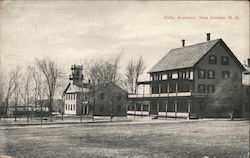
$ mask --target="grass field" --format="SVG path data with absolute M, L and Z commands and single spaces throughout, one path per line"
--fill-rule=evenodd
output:
M 210 158 L 246 158 L 249 150 L 249 121 L 213 121 L 209 120 L 197 121 L 184 121 L 149 122 L 151 123 L 135 123 L 131 122 L 125 123 L 99 123 L 71 125 L 54 125 L 14 127 L 0 127 L 0 155 L 4 154 L 19 158 L 32 158 L 73 158 L 104 157 L 111 158 L 124 157 L 131 158 L 129 157 L 139 158 L 150 157 L 183 158 L 187 157 L 194 158 L 200 158 L 206 156 Z

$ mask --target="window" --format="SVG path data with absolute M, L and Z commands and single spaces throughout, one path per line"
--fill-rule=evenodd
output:
M 72 110 L 72 103 L 71 105 L 71 109 L 69 110 Z
M 205 85 L 201 84 L 199 85 L 198 86 L 198 92 L 203 93 L 207 92 L 206 91 L 205 87 L 206 89 Z
M 214 93 L 215 91 L 215 86 L 213 85 L 209 85 L 207 86 L 208 92 L 209 93 Z
M 178 73 L 176 72 L 172 74 L 172 78 L 175 79 L 179 78 L 178 77 Z
M 167 80 L 167 74 L 163 74 L 162 76 L 162 80 Z
M 221 59 L 221 64 L 224 65 L 229 65 L 229 57 L 225 56 L 222 56 Z
M 65 110 L 67 110 L 67 103 L 65 106 Z
M 217 59 L 216 56 L 212 55 L 210 55 L 209 58 L 209 64 L 216 64 L 217 63 Z
M 230 72 L 228 71 L 223 71 L 222 73 L 222 77 L 223 79 L 227 79 L 230 78 Z
M 214 79 L 215 77 L 215 71 L 213 70 L 208 70 L 208 79 Z
M 203 69 L 199 70 L 198 71 L 198 78 L 203 79 L 207 76 L 206 75 L 205 70 L 201 70 Z
M 100 95 L 100 99 L 102 99 L 103 101 L 104 97 L 104 93 L 101 93 Z

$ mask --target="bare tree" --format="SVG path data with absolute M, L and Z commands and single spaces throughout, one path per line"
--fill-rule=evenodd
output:
M 22 77 L 22 88 L 23 92 L 21 94 L 23 101 L 25 105 L 29 105 L 31 100 L 30 99 L 31 80 L 32 75 L 31 77 L 32 74 L 31 73 L 31 68 L 29 65 L 26 69 L 26 70 L 25 74 Z
M 125 72 L 126 79 L 125 83 L 131 93 L 136 93 L 137 91 L 137 83 L 140 76 L 141 75 L 142 75 L 146 67 L 145 63 L 141 55 L 137 60 L 133 61 L 135 60 L 130 60 L 127 65 L 126 70 L 126 74 Z
M 4 100 L 4 87 L 5 85 L 4 78 L 3 74 L 4 75 L 1 71 L 0 69 L 0 121 L 2 116 L 3 115 L 5 110 L 4 109 L 3 98 Z
M 145 69 L 146 68 L 145 63 L 141 55 L 139 58 L 135 63 L 135 83 L 137 84 L 138 80 L 140 75 L 142 75 Z M 137 90 L 137 85 L 136 85 L 135 92 L 136 94 Z
M 88 76 L 93 84 L 96 84 L 94 85 L 105 83 L 112 82 L 116 83 L 117 81 L 119 76 L 119 72 L 118 72 L 121 55 L 120 53 L 119 55 L 113 58 L 105 59 L 98 58 L 98 59 L 93 60 L 87 64 L 86 73 L 87 71 Z
M 61 77 L 62 76 L 62 72 L 61 71 L 57 65 L 54 61 L 48 58 L 44 58 L 42 59 L 36 59 L 36 64 L 39 69 L 42 73 L 46 83 L 47 90 L 47 94 L 49 102 L 49 106 L 48 106 L 50 114 L 52 111 L 53 113 L 53 100 L 55 92 L 57 87 L 58 81 Z
M 46 87 L 44 85 L 44 81 L 42 81 L 42 75 L 40 71 L 35 68 L 37 67 L 31 67 L 31 72 L 32 76 L 31 78 L 33 85 L 33 91 L 32 89 L 33 95 L 33 101 L 35 105 L 36 109 L 38 107 L 40 107 L 40 118 L 41 118 L 40 120 L 42 125 L 43 111 L 43 104 L 42 100 L 45 96 L 46 91 Z
M 5 86 L 3 77 L 3 73 L 1 71 L 0 74 L 0 103 L 3 99 L 4 93 L 4 86 Z
M 42 92 L 44 88 L 43 87 L 43 83 L 40 71 L 36 70 L 36 68 L 35 67 L 31 67 L 31 79 L 33 86 L 32 85 L 33 91 L 32 89 L 33 93 L 33 101 L 36 107 L 38 106 L 38 101 L 42 99 L 43 98 L 43 94 Z
M 135 84 L 134 86 L 135 82 L 135 68 L 134 64 L 135 65 L 133 60 L 130 60 L 127 65 L 126 70 L 125 77 L 126 75 L 126 82 L 125 80 L 126 88 L 127 86 L 129 92 L 133 93 L 134 92 Z
M 17 68 L 17 69 L 16 73 L 18 77 L 14 80 L 14 87 L 13 91 L 14 97 L 14 102 L 15 114 L 14 112 L 15 120 L 13 121 L 16 121 L 17 115 L 17 108 L 19 103 L 20 97 L 19 98 L 20 92 L 20 82 L 21 74 L 19 69 L 21 68 Z
M 20 67 L 17 66 L 15 70 L 14 70 L 9 73 L 9 77 L 6 87 L 5 105 L 6 106 L 5 111 L 6 115 L 7 114 L 9 105 L 9 101 L 14 92 L 17 88 L 18 84 L 16 84 L 18 80 L 21 76 L 21 74 Z

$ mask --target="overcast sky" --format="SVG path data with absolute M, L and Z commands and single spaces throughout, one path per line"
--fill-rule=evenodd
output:
M 96 1 L 92 2 L 88 1 L 6 1 L 1 4 L 0 13 L 0 41 L 1 67 L 9 69 L 14 68 L 16 64 L 24 66 L 30 63 L 35 58 L 50 57 L 56 60 L 63 69 L 69 70 L 71 64 L 78 64 L 87 59 L 97 57 L 109 57 L 118 53 L 122 53 L 121 69 L 124 69 L 126 62 L 130 59 L 142 55 L 146 61 L 148 70 L 163 56 L 172 48 L 180 47 L 182 38 L 186 40 L 186 45 L 189 45 L 205 41 L 207 32 L 211 32 L 211 39 L 222 38 L 240 61 L 242 62 L 249 57 L 249 2 L 235 1 L 214 1 L 210 2 L 190 1 L 176 2 L 172 1 L 168 2 L 160 1 L 124 1 L 120 2 L 116 1 Z M 198 16 L 238 16 L 240 19 L 230 20 L 200 20 Z M 193 16 L 198 17 L 194 20 L 166 20 L 163 16 Z

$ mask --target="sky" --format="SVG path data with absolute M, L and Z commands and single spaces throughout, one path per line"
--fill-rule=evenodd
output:
M 19 65 L 24 66 L 32 64 L 35 58 L 49 57 L 56 61 L 61 68 L 69 72 L 71 64 L 84 64 L 84 61 L 98 57 L 103 58 L 108 58 L 121 53 L 121 58 L 120 69 L 123 73 L 127 62 L 131 59 L 135 59 L 142 55 L 147 66 L 143 79 L 148 79 L 146 72 L 164 56 L 170 49 L 181 47 L 181 40 L 186 39 L 186 45 L 194 44 L 206 41 L 206 33 L 211 33 L 211 40 L 215 39 L 222 38 L 242 64 L 249 56 L 249 2 L 245 1 L 183 1 L 179 2 L 171 1 L 67 1 L 16 1 L 6 0 L 0 3 L 0 43 L 1 69 L 5 71 L 9 71 Z M 177 19 L 178 16 L 183 17 L 188 16 L 196 19 Z M 215 17 L 226 17 L 226 19 L 215 19 Z M 209 19 L 200 19 L 200 16 L 205 16 Z M 228 19 L 228 15 L 234 17 L 234 19 Z M 166 18 L 171 16 L 176 19 Z

